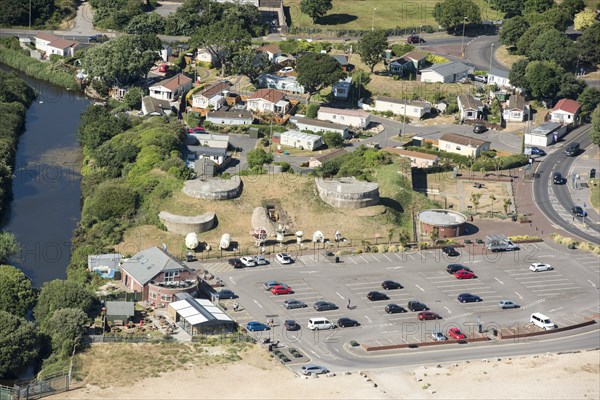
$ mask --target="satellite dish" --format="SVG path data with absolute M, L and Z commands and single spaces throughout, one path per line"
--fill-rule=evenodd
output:
M 193 232 L 192 232 L 187 235 L 186 234 L 185 243 L 186 247 L 190 250 L 192 250 L 196 249 L 199 243 L 198 237 L 197 233 Z

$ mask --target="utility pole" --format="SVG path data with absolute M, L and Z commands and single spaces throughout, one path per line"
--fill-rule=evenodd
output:
M 467 17 L 464 17 L 463 20 L 463 28 L 461 44 L 461 52 L 463 58 L 465 54 L 464 41 L 465 31 L 465 27 L 467 19 Z
M 494 50 L 494 43 L 491 44 L 490 58 L 489 62 L 488 77 L 488 82 L 489 80 L 489 76 L 492 66 L 492 62 Z
M 372 19 L 372 31 L 374 31 L 374 17 L 376 9 L 377 8 L 373 8 Z
M 30 0 L 29 3 L 29 29 L 31 29 L 31 25 L 32 9 L 32 0 Z

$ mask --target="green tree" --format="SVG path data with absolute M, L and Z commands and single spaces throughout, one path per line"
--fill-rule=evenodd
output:
M 77 133 L 78 138 L 81 145 L 91 150 L 96 148 L 106 141 L 131 127 L 131 123 L 125 115 L 120 114 L 116 116 L 105 107 L 93 105 L 87 108 L 81 117 L 81 123 Z
M 312 53 L 303 56 L 297 60 L 296 70 L 298 83 L 302 85 L 309 94 L 309 102 L 311 96 L 328 86 L 332 85 L 343 77 L 343 73 L 337 61 L 332 57 L 326 54 L 316 53 Z
M 565 34 L 554 29 L 539 33 L 539 34 L 531 44 L 529 51 L 526 55 L 532 60 L 553 61 L 567 70 L 573 67 L 577 57 L 577 51 L 573 43 Z
M 112 219 L 122 219 L 127 220 L 135 215 L 137 199 L 136 193 L 127 185 L 113 181 L 105 181 L 96 188 L 90 196 L 86 197 L 82 211 L 82 225 L 91 225 L 92 223 L 106 221 Z
M 34 325 L 23 318 L 13 315 L 5 311 L 0 310 L 0 377 L 7 378 L 16 378 L 16 374 L 22 369 L 35 360 L 38 355 L 39 343 L 38 333 Z
M 551 8 L 555 5 L 554 0 L 525 0 L 524 5 L 523 14 L 538 13 L 543 13 Z
M 35 297 L 30 279 L 20 270 L 10 265 L 0 265 L 0 310 L 8 312 L 20 317 L 25 317 L 28 309 L 32 307 L 35 301 Z
M 320 109 L 320 104 L 316 103 L 311 103 L 306 106 L 306 117 L 309 118 L 316 118 L 318 114 L 318 110 Z
M 364 34 L 359 40 L 356 47 L 356 51 L 360 55 L 361 59 L 370 69 L 371 73 L 373 72 L 376 65 L 383 60 L 384 51 L 388 48 L 388 44 L 386 32 L 382 30 L 376 30 Z
M 332 132 L 328 131 L 323 134 L 323 141 L 325 145 L 329 148 L 339 148 L 343 147 L 344 140 L 340 134 L 336 132 Z
M 125 28 L 125 32 L 129 34 L 135 34 L 139 35 L 144 34 L 159 34 L 163 33 L 165 28 L 166 22 L 162 16 L 155 12 L 154 12 L 135 15 L 129 22 Z
M 252 84 L 256 85 L 258 81 L 258 76 L 263 73 L 269 72 L 272 65 L 267 56 L 263 53 L 256 54 L 255 50 L 251 48 L 246 48 L 241 50 L 233 57 L 232 66 L 232 72 L 239 75 L 243 75 L 247 76 Z
M 530 27 L 522 16 L 515 16 L 504 22 L 501 27 L 499 34 L 499 38 L 501 43 L 509 47 L 515 47 L 517 43 L 520 38 L 527 30 Z
M 27 26 L 29 22 L 29 7 L 31 3 L 31 21 L 33 26 L 35 26 L 44 24 L 52 15 L 55 10 L 54 0 L 32 0 L 32 2 L 20 0 L 2 0 L 1 5 L 0 22 L 0 26 Z
M 274 158 L 272 154 L 265 151 L 265 150 L 259 148 L 250 151 L 247 155 L 247 162 L 250 169 L 257 167 L 261 167 L 265 164 L 269 164 L 273 162 Z
M 512 204 L 512 200 L 509 198 L 505 198 L 503 202 L 503 206 L 504 212 L 507 216 L 508 214 L 508 209 Z
M 314 24 L 318 19 L 322 18 L 327 12 L 333 9 L 333 5 L 331 0 L 301 0 L 300 5 L 300 11 L 311 18 Z
M 568 13 L 570 19 L 573 19 L 576 14 L 584 10 L 585 8 L 585 4 L 584 0 L 562 0 L 559 6 L 559 8 L 563 9 L 564 10 Z
M 554 62 L 548 61 L 532 61 L 527 65 L 525 77 L 527 83 L 526 87 L 534 98 L 555 98 L 559 91 L 564 70 Z
M 317 175 L 324 177 L 332 177 L 337 175 L 340 169 L 342 162 L 342 157 L 338 157 L 333 159 L 325 161 L 322 166 L 317 169 Z
M 572 98 L 570 99 L 578 98 L 583 92 L 587 85 L 585 81 L 577 78 L 574 74 L 570 72 L 565 72 L 561 78 L 559 92 L 557 93 L 557 97 L 564 98 Z
M 480 204 L 480 199 L 482 195 L 481 193 L 472 193 L 470 197 L 471 203 L 473 204 L 475 215 L 477 212 L 477 210 Z
M 596 108 L 592 114 L 592 126 L 590 130 L 590 137 L 593 143 L 599 146 L 600 146 L 600 106 L 596 107 Z
M 523 8 L 523 0 L 491 0 L 490 2 L 493 9 L 500 11 L 504 13 L 505 23 L 507 19 L 512 19 L 513 17 L 521 15 Z
M 89 319 L 85 312 L 80 309 L 74 308 L 62 308 L 53 312 L 52 316 L 48 319 L 43 328 L 43 333 L 47 334 L 51 339 L 52 349 L 53 353 L 66 358 L 71 355 L 75 346 L 80 340 L 84 334 L 86 325 L 89 323 Z
M 526 59 L 520 59 L 513 64 L 509 73 L 509 79 L 512 86 L 523 88 L 527 88 L 527 81 L 525 76 L 527 67 L 530 61 Z
M 585 120 L 589 120 L 593 112 L 600 104 L 600 91 L 594 87 L 587 86 L 578 97 L 577 100 L 581 105 L 581 117 Z
M 36 320 L 43 328 L 47 322 L 57 310 L 64 309 L 73 308 L 81 310 L 87 314 L 91 309 L 95 300 L 94 294 L 88 288 L 81 284 L 64 280 L 55 280 L 44 283 L 42 287 L 34 313 Z
M 531 26 L 542 23 L 545 23 L 550 25 L 559 31 L 564 32 L 566 28 L 570 21 L 570 18 L 567 12 L 561 8 L 557 7 L 554 7 L 542 13 L 534 13 L 526 14 L 524 18 L 528 23 Z
M 127 106 L 128 108 L 133 110 L 141 108 L 141 103 L 143 95 L 144 94 L 141 88 L 133 87 L 128 90 L 124 96 L 123 101 Z
M 8 232 L 0 232 L 0 264 L 4 263 L 11 257 L 15 255 L 20 251 L 20 247 L 15 237 L 12 233 Z
M 589 10 L 583 10 L 575 15 L 574 20 L 574 26 L 575 30 L 581 31 L 585 31 L 589 27 L 593 25 L 596 21 L 596 12 Z
M 545 32 L 549 30 L 554 29 L 551 24 L 545 23 L 541 23 L 533 26 L 530 26 L 517 42 L 517 50 L 518 54 L 526 55 L 529 54 L 532 42 L 536 39 L 541 32 Z
M 479 24 L 481 21 L 481 12 L 477 3 L 472 0 L 445 0 L 440 3 L 436 3 L 436 7 L 434 11 L 434 18 L 438 23 L 452 33 L 460 33 L 464 22 L 464 18 L 466 17 L 469 24 Z
M 494 194 L 490 194 L 489 197 L 491 204 L 491 212 L 493 215 L 493 209 L 494 203 L 497 199 Z
M 586 29 L 578 39 L 577 44 L 579 51 L 579 56 L 581 60 L 595 64 L 600 64 L 600 22 L 597 21 Z

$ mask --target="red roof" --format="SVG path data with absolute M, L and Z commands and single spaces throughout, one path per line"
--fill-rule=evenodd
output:
M 558 103 L 554 106 L 553 111 L 564 111 L 572 114 L 576 114 L 580 107 L 580 105 L 577 101 L 570 99 L 562 99 L 557 102 Z
M 265 88 L 264 89 L 260 89 L 253 94 L 249 99 L 262 99 L 272 103 L 276 103 L 281 100 L 285 99 L 285 93 L 277 90 Z

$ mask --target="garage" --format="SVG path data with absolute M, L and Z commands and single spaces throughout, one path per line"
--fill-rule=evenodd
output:
M 525 134 L 525 145 L 527 146 L 546 147 L 555 143 L 565 135 L 567 131 L 567 128 L 556 122 L 547 122 L 535 128 L 531 131 Z

